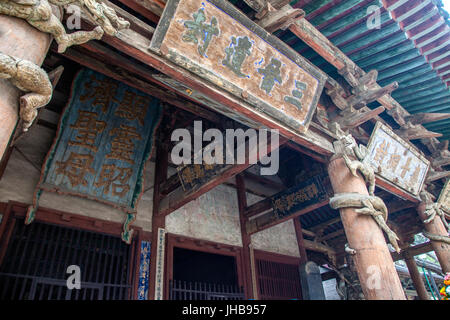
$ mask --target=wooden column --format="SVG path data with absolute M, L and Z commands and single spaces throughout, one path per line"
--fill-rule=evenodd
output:
M 242 252 L 243 273 L 244 279 L 243 278 L 245 298 L 249 299 L 253 299 L 255 298 L 253 290 L 252 275 L 252 264 L 251 260 L 250 247 L 251 239 L 246 229 L 246 222 L 247 220 L 244 215 L 245 210 L 247 206 L 246 194 L 245 183 L 242 174 L 238 174 L 236 177 L 236 181 L 238 201 L 239 213 L 241 230 L 242 242 L 243 249 Z
M 155 166 L 154 190 L 153 199 L 152 231 L 151 244 L 151 251 L 149 277 L 149 299 L 153 300 L 155 297 L 155 293 L 157 258 L 157 251 L 158 229 L 165 227 L 165 216 L 161 215 L 159 211 L 159 204 L 161 199 L 160 186 L 167 178 L 168 162 L 168 149 L 159 140 L 158 143 Z
M 412 254 L 406 250 L 403 254 L 410 276 L 420 300 L 429 300 L 428 292 L 427 291 L 425 285 L 423 281 L 420 273 L 417 267 L 417 265 Z
M 297 217 L 293 219 L 298 244 L 300 256 L 300 264 L 304 264 L 308 261 L 307 256 L 304 240 L 303 235 L 301 224 L 299 217 Z
M 356 213 L 354 208 L 344 208 L 340 210 L 340 214 L 349 246 L 356 250 L 356 254 L 353 256 L 359 279 L 366 299 L 371 300 L 404 300 L 405 297 L 402 286 L 394 265 L 393 260 L 387 246 L 383 233 L 375 221 L 372 217 Z M 328 168 L 328 172 L 333 189 L 335 193 L 340 193 L 353 192 L 368 195 L 368 191 L 364 180 L 362 176 L 358 174 L 358 177 L 353 176 L 346 165 L 342 157 L 335 155 L 330 161 Z
M 439 241 L 430 240 L 439 262 L 444 273 L 450 272 L 450 245 L 443 242 Z M 424 227 L 426 231 L 432 234 L 440 235 L 444 236 L 448 236 L 448 232 L 440 218 L 437 215 L 432 221 L 428 223 L 424 223 Z M 421 202 L 417 208 L 417 211 L 422 222 L 428 218 L 425 212 L 426 207 L 426 203 Z
M 40 66 L 44 60 L 52 40 L 50 35 L 41 32 L 30 25 L 24 20 L 0 14 L 0 52 L 18 58 L 28 60 Z M 8 80 L 0 79 L 0 160 L 2 159 L 18 120 L 19 98 L 22 93 Z

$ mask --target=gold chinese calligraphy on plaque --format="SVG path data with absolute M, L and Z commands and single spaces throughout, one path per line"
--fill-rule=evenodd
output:
M 397 136 L 392 130 L 380 122 L 377 122 L 369 141 L 368 147 L 368 154 L 363 162 L 369 163 L 374 168 L 377 175 L 402 189 L 412 195 L 417 197 L 421 190 L 429 168 L 430 162 L 410 143 Z
M 196 0 L 169 0 L 150 44 L 150 49 L 158 53 L 236 96 L 240 98 L 244 96 L 247 103 L 252 106 L 252 112 L 269 116 L 273 120 L 303 134 L 307 130 L 325 82 L 325 76 L 313 65 L 277 38 L 273 36 L 249 19 L 227 1 L 219 0 L 200 1 Z

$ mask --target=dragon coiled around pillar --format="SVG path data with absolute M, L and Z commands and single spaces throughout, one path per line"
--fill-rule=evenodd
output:
M 130 23 L 117 15 L 115 11 L 103 3 L 92 0 L 0 0 L 0 13 L 25 20 L 32 26 L 42 32 L 51 34 L 58 44 L 58 52 L 62 53 L 70 46 L 84 43 L 94 39 L 101 39 L 105 32 L 110 35 L 116 35 L 119 30 L 129 28 Z M 25 93 L 19 100 L 19 115 L 23 123 L 23 131 L 27 131 L 32 124 L 38 113 L 38 109 L 48 104 L 52 98 L 53 87 L 49 77 L 43 69 L 30 61 L 11 56 L 0 52 L 0 79 L 9 79 L 17 88 Z M 63 25 L 53 11 L 52 4 L 61 10 L 64 6 L 76 4 L 98 26 L 93 31 L 76 31 L 68 35 Z
M 372 216 L 379 226 L 386 234 L 391 244 L 398 253 L 401 251 L 398 243 L 399 239 L 393 230 L 389 228 L 386 222 L 388 217 L 388 211 L 384 201 L 380 197 L 355 193 L 339 193 L 330 199 L 330 205 L 333 209 L 350 208 L 357 208 L 354 212 L 361 214 Z
M 423 223 L 427 224 L 434 220 L 436 216 L 440 218 L 448 232 L 450 229 L 448 222 L 447 222 L 445 217 L 445 213 L 442 209 L 442 207 L 441 203 L 437 202 L 433 202 L 431 196 L 428 191 L 424 190 L 422 190 L 420 194 L 420 197 L 423 202 L 425 202 L 426 207 L 425 208 L 425 213 L 428 218 L 423 221 Z
M 352 135 L 343 131 L 337 123 L 334 123 L 329 126 L 338 139 L 334 145 L 339 147 L 346 165 L 354 177 L 358 176 L 357 172 L 359 171 L 368 185 L 368 195 L 356 193 L 339 193 L 330 199 L 330 206 L 334 209 L 346 208 L 350 207 L 355 208 L 357 213 L 372 216 L 378 225 L 386 234 L 390 242 L 396 251 L 400 253 L 400 248 L 398 244 L 399 237 L 391 230 L 387 224 L 388 212 L 387 208 L 383 200 L 374 194 L 375 188 L 375 172 L 372 166 L 364 160 L 368 154 L 367 148 L 362 145 L 358 145 Z M 353 160 L 349 157 L 356 158 Z

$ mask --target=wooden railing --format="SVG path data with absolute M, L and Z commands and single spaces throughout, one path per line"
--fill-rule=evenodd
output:
M 236 285 L 231 285 L 211 283 L 192 282 L 177 280 L 169 280 L 169 299 L 172 300 L 244 300 L 244 295 L 243 288 Z

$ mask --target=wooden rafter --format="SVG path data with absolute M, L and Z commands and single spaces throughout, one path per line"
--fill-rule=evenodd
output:
M 165 216 L 205 193 L 245 170 L 252 165 L 248 160 L 250 151 L 247 150 L 244 164 L 228 164 L 219 170 L 215 176 L 198 186 L 188 191 L 186 191 L 180 186 L 161 200 L 160 207 L 160 214 Z M 280 137 L 279 145 L 268 144 L 268 150 L 259 150 L 258 155 L 258 159 L 275 150 L 287 141 L 284 137 Z

